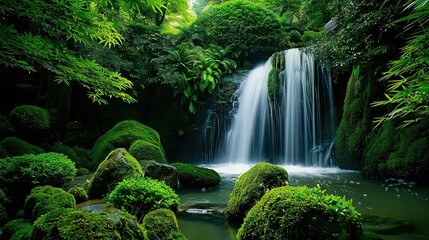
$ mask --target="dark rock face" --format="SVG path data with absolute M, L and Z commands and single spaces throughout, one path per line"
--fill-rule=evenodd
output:
M 173 166 L 156 162 L 156 161 L 151 160 L 149 161 L 139 161 L 140 165 L 141 165 L 144 176 L 162 181 L 173 189 L 177 189 L 178 183 L 178 176 L 177 169 Z

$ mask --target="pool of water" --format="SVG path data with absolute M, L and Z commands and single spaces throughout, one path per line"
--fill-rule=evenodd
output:
M 288 171 L 290 184 L 295 186 L 304 185 L 314 187 L 318 185 L 329 193 L 340 195 L 352 200 L 357 210 L 362 213 L 364 229 L 375 231 L 384 239 L 429 239 L 429 187 L 398 179 L 388 179 L 384 181 L 363 179 L 359 172 L 341 170 L 337 168 L 322 168 L 291 166 L 282 166 Z M 222 181 L 218 186 L 211 189 L 193 190 L 179 188 L 178 193 L 181 199 L 180 210 L 177 215 L 180 227 L 189 240 L 231 240 L 235 238 L 236 230 L 225 222 L 223 212 L 235 182 L 240 174 L 250 169 L 252 165 L 204 165 L 215 170 L 222 176 Z

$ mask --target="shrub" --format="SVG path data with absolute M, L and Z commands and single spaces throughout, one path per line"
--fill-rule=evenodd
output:
M 24 225 L 23 227 L 18 230 L 11 236 L 10 240 L 31 240 L 32 236 L 33 226 L 31 225 Z
M 319 188 L 314 188 L 286 186 L 273 189 L 266 193 L 262 198 L 248 213 L 242 225 L 237 234 L 237 240 L 254 239 L 346 239 L 350 240 L 361 239 L 362 235 L 362 229 L 359 219 L 360 215 L 350 202 L 341 197 L 332 195 L 326 195 L 324 191 Z
M 144 217 L 143 221 L 143 225 L 147 231 L 147 235 L 149 239 L 163 239 L 176 240 L 174 234 L 179 233 L 179 228 L 177 220 L 175 214 L 170 210 L 161 208 L 150 212 Z
M 222 3 L 218 5 L 213 5 L 203 12 L 197 19 L 191 27 L 194 34 L 201 38 L 201 45 L 204 47 L 214 44 L 223 47 L 230 46 L 233 54 L 238 54 L 241 59 L 250 56 L 269 56 L 274 52 L 284 49 L 286 47 L 284 43 L 285 35 L 282 29 L 276 14 L 262 5 L 250 1 L 240 0 L 235 0 Z
M 44 153 L 36 155 L 31 154 L 2 159 L 0 161 L 0 186 L 16 197 L 25 197 L 35 186 L 49 185 L 57 187 L 62 187 L 69 182 L 74 179 L 76 173 L 76 169 L 73 162 L 69 158 L 62 154 L 50 152 L 51 153 Z
M 49 198 L 53 195 L 60 193 L 64 191 L 63 189 L 50 186 L 40 186 L 33 189 L 32 189 L 30 194 L 26 197 L 24 207 L 24 216 L 25 218 L 30 219 L 33 211 L 37 203 L 42 201 L 45 199 Z
M 177 168 L 179 180 L 179 183 L 183 186 L 188 187 L 205 188 L 209 188 L 214 186 L 220 183 L 221 179 L 220 175 L 215 171 L 211 169 L 201 167 L 190 164 L 180 163 L 173 163 L 172 165 Z
M 28 105 L 22 105 L 16 107 L 11 111 L 9 116 L 9 120 L 11 124 L 15 129 L 17 133 L 20 136 L 27 139 L 34 137 L 33 139 L 39 138 L 46 134 L 50 128 L 50 119 L 49 112 L 42 108 L 36 106 Z
M 284 168 L 269 163 L 261 162 L 252 167 L 252 168 L 240 176 L 235 184 L 225 209 L 225 215 L 228 221 L 237 225 L 241 224 L 246 214 L 261 198 L 268 190 L 278 187 L 288 185 L 288 173 Z
M 124 148 L 128 149 L 134 141 L 139 140 L 144 140 L 153 144 L 161 149 L 165 161 L 165 156 L 164 151 L 161 144 L 159 135 L 156 131 L 149 127 L 143 124 L 133 120 L 127 120 L 121 122 L 117 124 L 111 129 L 103 135 L 97 139 L 92 150 L 93 164 L 98 165 L 108 154 L 111 151 L 118 148 Z
M 98 166 L 97 170 L 89 183 L 88 192 L 89 199 L 95 199 L 104 197 L 108 194 L 115 188 L 118 183 L 124 179 L 129 178 L 135 175 L 142 175 L 142 170 L 140 165 L 137 160 L 133 157 L 124 149 L 120 148 L 115 150 L 110 153 L 102 163 Z
M 18 138 L 14 137 L 7 137 L 1 141 L 0 144 L 0 148 L 1 148 L 5 151 L 6 155 L 11 157 L 13 156 L 17 156 L 27 154 L 37 154 L 44 153 L 44 150 L 38 147 Z
M 143 140 L 137 140 L 132 143 L 132 144 L 129 149 L 129 153 L 139 161 L 144 160 L 154 160 L 160 163 L 167 163 L 162 149 L 158 146 L 150 142 Z
M 17 219 L 10 221 L 4 225 L 2 229 L 3 231 L 3 238 L 5 239 L 9 239 L 17 232 L 21 229 L 23 228 L 27 228 L 32 226 L 32 224 L 30 221 L 23 219 Z
M 76 201 L 76 203 L 81 203 L 87 201 L 89 199 L 87 194 L 84 188 L 80 187 L 74 187 L 70 189 L 69 188 L 68 193 L 69 193 L 73 195 Z
M 149 211 L 161 208 L 167 208 L 176 211 L 180 201 L 178 195 L 169 187 L 163 183 L 152 179 L 140 177 L 133 177 L 135 178 L 127 179 L 119 183 L 109 196 L 108 201 L 112 203 L 117 207 L 123 209 L 137 216 L 141 220 Z

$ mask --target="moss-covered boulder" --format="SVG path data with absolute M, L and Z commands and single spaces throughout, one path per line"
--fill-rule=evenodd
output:
M 133 157 L 123 148 L 119 148 L 110 152 L 106 158 L 98 167 L 94 175 L 90 181 L 88 189 L 88 195 L 89 199 L 98 199 L 106 197 L 116 186 L 120 182 L 125 179 L 137 175 L 142 175 L 142 170 L 140 165 L 137 160 Z
M 7 137 L 1 141 L 0 144 L 0 148 L 2 148 L 8 157 L 23 155 L 26 154 L 38 154 L 46 152 L 41 148 L 38 147 L 18 138 L 14 137 Z
M 166 209 L 162 208 L 163 209 L 158 209 L 150 212 L 145 216 L 142 223 L 144 227 L 147 231 L 147 235 L 149 239 L 169 239 L 173 240 L 180 239 L 185 239 L 182 233 L 181 235 L 175 214 L 170 209 Z M 183 238 L 179 238 L 180 235 Z
M 51 125 L 49 112 L 46 110 L 37 106 L 29 105 L 22 105 L 16 107 L 10 112 L 9 119 L 10 124 L 13 126 L 18 136 L 26 140 L 38 142 L 46 136 L 50 129 Z
M 114 204 L 118 208 L 123 209 L 136 216 L 141 220 L 149 212 L 161 208 L 167 208 L 176 211 L 180 202 L 178 195 L 169 187 L 163 183 L 149 178 L 139 177 L 135 177 L 130 179 L 126 179 L 118 184 L 118 185 L 111 193 L 108 198 L 109 202 Z
M 57 187 L 63 187 L 75 178 L 76 170 L 73 162 L 69 158 L 62 154 L 51 152 L 35 155 L 31 154 L 0 159 L 0 187 L 3 188 L 10 197 L 15 197 L 14 201 L 23 201 L 33 188 L 37 186 L 49 185 Z
M 360 220 L 360 215 L 351 204 L 351 201 L 347 201 L 342 197 L 327 194 L 319 188 L 314 188 L 286 186 L 273 189 L 264 195 L 261 199 L 248 213 L 237 234 L 236 240 L 273 239 L 315 239 L 313 240 L 338 239 L 357 240 L 362 238 L 362 230 Z
M 32 235 L 33 227 L 32 225 L 25 225 L 18 230 L 11 236 L 10 240 L 30 240 L 32 239 Z
M 91 240 L 95 239 L 114 240 L 127 239 L 132 240 L 136 240 L 140 239 L 147 240 L 146 234 L 144 228 L 139 225 L 133 218 L 127 219 L 118 214 L 109 216 L 104 214 L 94 214 L 89 212 L 68 208 L 70 209 L 56 209 L 40 217 L 34 224 L 32 239 L 35 240 L 49 240 L 53 239 L 64 240 L 79 240 L 84 239 Z
M 240 176 L 235 184 L 225 209 L 225 215 L 228 221 L 233 224 L 240 225 L 249 210 L 261 199 L 263 195 L 271 189 L 282 186 L 289 185 L 287 172 L 284 168 L 265 162 L 261 162 L 252 167 L 252 168 Z
M 30 195 L 26 198 L 25 207 L 25 214 L 26 218 L 30 218 L 34 221 L 40 216 L 58 208 L 76 208 L 76 202 L 72 194 L 66 192 L 62 189 L 49 186 L 43 186 L 41 187 L 37 187 L 32 190 Z
M 32 223 L 28 220 L 24 219 L 17 219 L 10 221 L 4 225 L 2 229 L 3 233 L 3 239 L 11 239 L 11 238 L 14 234 L 22 229 L 32 227 Z
M 176 168 L 170 165 L 166 164 L 162 164 L 152 160 L 146 161 L 144 160 L 139 162 L 142 168 L 143 174 L 146 178 L 147 177 L 158 180 L 165 183 L 167 185 L 173 189 L 177 189 L 178 185 L 178 173 Z
M 88 196 L 88 195 L 84 188 L 76 186 L 68 190 L 67 192 L 74 196 L 75 199 L 77 204 L 87 201 L 89 199 Z
M 185 187 L 200 188 L 209 188 L 215 186 L 220 183 L 221 179 L 220 175 L 214 170 L 190 164 L 180 163 L 173 163 L 172 165 L 176 168 L 178 172 L 178 176 L 180 185 Z
M 137 140 L 132 143 L 132 144 L 129 149 L 129 153 L 139 161 L 144 160 L 154 160 L 160 163 L 167 163 L 166 160 L 163 150 L 160 146 L 152 143 L 145 140 Z
M 92 152 L 92 156 L 94 164 L 98 165 L 108 154 L 111 151 L 118 148 L 122 148 L 129 149 L 132 144 L 137 140 L 143 140 L 159 148 L 163 157 L 164 158 L 150 159 L 151 160 L 158 160 L 161 162 L 167 162 L 164 151 L 163 147 L 162 147 L 159 135 L 156 131 L 149 127 L 143 124 L 133 120 L 127 120 L 121 122 L 117 124 L 102 136 L 98 138 L 93 147 Z

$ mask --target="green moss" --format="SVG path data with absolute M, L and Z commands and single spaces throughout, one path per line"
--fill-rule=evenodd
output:
M 9 116 L 9 120 L 11 124 L 14 128 L 19 136 L 26 139 L 36 140 L 46 134 L 50 128 L 50 119 L 49 112 L 42 108 L 36 106 L 30 105 L 23 105 L 15 107 L 11 112 Z
M 77 157 L 77 159 L 75 163 L 78 168 L 84 168 L 92 170 L 97 170 L 95 169 L 99 166 L 98 165 L 94 166 L 91 159 L 91 151 L 85 148 L 77 147 L 76 146 L 72 148 Z
M 74 150 L 70 147 L 66 145 L 60 144 L 54 147 L 53 152 L 61 153 L 67 156 L 68 157 L 75 163 L 76 167 L 80 167 L 81 166 L 76 163 L 79 163 L 79 159 L 77 155 Z
M 3 231 L 3 238 L 5 239 L 9 239 L 18 231 L 23 228 L 27 228 L 32 226 L 32 224 L 30 221 L 23 219 L 15 219 L 5 224 L 2 229 Z
M 74 179 L 76 173 L 76 169 L 73 162 L 69 158 L 62 154 L 50 152 L 36 155 L 31 154 L 2 159 L 0 161 L 0 187 L 6 190 L 7 193 L 19 199 L 24 199 L 34 187 L 38 186 L 49 185 L 57 187 L 62 187 Z
M 279 79 L 279 77 L 280 71 L 274 68 L 273 67 L 269 74 L 268 79 L 268 94 L 270 98 L 271 99 L 275 99 L 278 91 Z
M 40 186 L 33 189 L 32 189 L 30 194 L 26 197 L 24 207 L 24 216 L 28 219 L 30 219 L 32 214 L 33 210 L 37 203 L 42 201 L 45 199 L 49 198 L 53 195 L 60 193 L 65 191 L 63 189 L 50 186 Z
M 268 190 L 278 187 L 288 185 L 288 173 L 284 168 L 268 163 L 263 162 L 257 164 L 249 170 L 240 176 L 235 184 L 230 196 L 230 198 L 225 209 L 225 215 L 228 221 L 237 225 L 241 224 L 246 214 L 261 198 Z
M 119 148 L 111 152 L 106 158 L 98 167 L 93 177 L 90 181 L 88 189 L 88 195 L 89 199 L 95 199 L 102 198 L 106 196 L 115 188 L 118 183 L 124 179 L 129 178 L 136 175 L 142 175 L 142 170 L 140 165 L 137 160 L 133 157 L 123 148 Z
M 8 156 L 12 157 L 13 156 L 17 156 L 27 154 L 37 154 L 44 153 L 44 150 L 38 147 L 18 138 L 14 137 L 7 137 L 1 141 L 0 144 L 0 148 L 2 148 Z
M 266 193 L 261 199 L 248 213 L 237 234 L 236 240 L 271 239 L 345 239 L 350 240 L 362 238 L 362 230 L 360 220 L 360 215 L 351 204 L 351 202 L 337 196 L 331 195 L 326 195 L 324 191 L 319 188 L 314 188 L 285 186 L 273 189 Z
M 76 201 L 76 203 L 81 203 L 87 201 L 89 199 L 87 194 L 84 188 L 80 187 L 74 187 L 70 189 L 69 188 L 68 193 L 69 193 L 73 195 Z
M 147 231 L 147 235 L 149 239 L 169 239 L 173 240 L 176 239 L 173 234 L 179 231 L 179 228 L 175 213 L 168 209 L 157 209 L 150 212 L 144 217 L 143 221 L 143 225 Z
M 185 187 L 204 188 L 209 188 L 214 186 L 220 183 L 221 179 L 219 174 L 214 170 L 189 164 L 181 163 L 173 163 L 172 165 L 177 168 L 179 181 L 180 185 Z
M 113 240 L 117 240 L 121 239 L 119 233 L 114 228 L 113 222 L 103 215 L 91 214 L 93 213 L 72 209 L 56 209 L 40 217 L 34 224 L 32 239 L 45 240 L 57 239 L 58 240 L 78 240 L 85 239 L 90 240 L 94 239 Z
M 165 156 L 163 148 L 161 144 L 159 135 L 156 131 L 149 127 L 143 124 L 133 120 L 127 120 L 121 122 L 117 124 L 111 129 L 102 136 L 98 138 L 92 150 L 93 163 L 97 165 L 107 156 L 109 152 L 117 148 L 124 148 L 128 149 L 131 145 L 131 144 L 137 140 L 144 140 L 160 148 L 165 160 Z
M 17 231 L 11 236 L 10 240 L 30 240 L 32 239 L 32 235 L 33 227 L 32 225 L 25 225 Z
M 163 150 L 159 147 L 159 145 L 154 144 L 145 140 L 137 140 L 132 143 L 132 144 L 129 149 L 129 153 L 139 161 L 144 160 L 154 160 L 160 163 L 167 163 L 164 154 Z
M 112 203 L 117 207 L 125 210 L 141 219 L 150 211 L 161 208 L 167 208 L 176 211 L 180 201 L 178 195 L 169 187 L 163 183 L 152 179 L 140 177 L 134 177 L 136 178 L 126 179 L 119 183 L 109 196 L 108 201 Z

